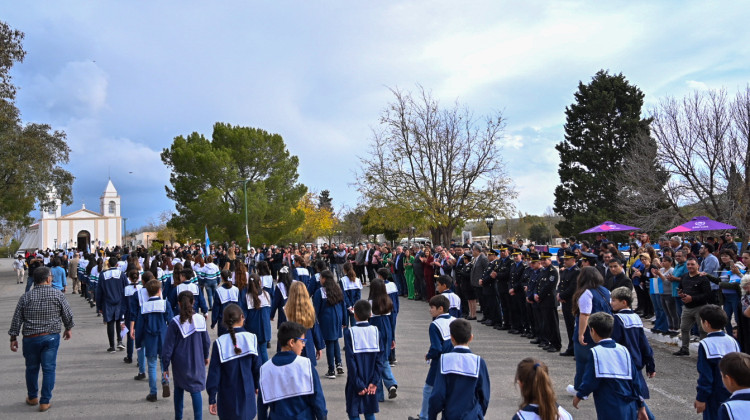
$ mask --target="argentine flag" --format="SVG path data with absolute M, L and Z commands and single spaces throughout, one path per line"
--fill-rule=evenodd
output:
M 210 251 L 210 242 L 209 235 L 207 230 L 207 226 L 205 226 L 205 254 L 206 256 L 209 255 Z

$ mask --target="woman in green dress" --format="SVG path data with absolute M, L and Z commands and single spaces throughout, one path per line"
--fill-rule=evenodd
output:
M 412 255 L 411 249 L 406 248 L 404 256 L 405 276 L 408 292 L 408 300 L 414 300 L 414 272 L 413 263 L 416 258 Z
M 393 260 L 392 253 L 390 247 L 384 245 L 381 249 L 382 262 L 382 266 L 386 268 L 392 273 L 393 273 Z

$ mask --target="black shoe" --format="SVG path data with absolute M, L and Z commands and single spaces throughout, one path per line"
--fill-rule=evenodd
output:
M 475 317 L 466 317 L 466 320 L 470 321 L 478 319 Z
M 561 351 L 560 356 L 571 357 L 569 356 L 574 356 L 574 350 L 570 349 L 568 349 L 564 352 L 562 352 Z
M 107 352 L 110 353 L 116 353 L 117 350 L 113 347 L 111 347 L 107 349 Z
M 325 375 L 326 378 L 331 379 L 336 379 L 336 374 L 334 370 L 329 370 Z
M 558 352 L 562 349 L 559 348 L 550 346 L 551 347 L 548 347 L 546 351 L 551 353 Z
M 544 342 L 540 342 L 537 346 L 544 349 L 545 348 L 550 345 L 549 344 L 549 343 Z
M 339 375 L 344 375 L 344 370 L 341 364 L 337 364 L 339 365 L 336 365 L 336 373 Z M 394 364 L 391 364 L 391 366 L 394 366 Z
M 124 357 L 123 362 L 127 364 L 132 364 L 132 358 L 130 357 Z
M 126 349 L 125 344 L 124 346 L 122 342 L 118 342 L 117 345 L 117 349 L 120 351 L 122 351 Z
M 542 341 L 538 338 L 534 338 L 536 339 L 530 340 L 530 344 L 538 344 Z
M 515 335 L 521 334 L 521 332 L 517 330 L 513 329 L 511 329 L 507 331 L 509 332 L 507 333 Z
M 157 400 L 157 395 L 155 394 L 149 394 L 148 396 L 147 394 L 146 400 L 150 402 L 156 402 Z
M 504 325 L 499 329 L 502 330 L 510 330 L 511 327 L 506 325 Z
M 490 319 L 486 320 L 482 322 L 479 322 L 484 325 L 491 326 L 493 325 L 493 323 Z
M 483 323 L 489 320 L 487 318 L 483 318 L 477 321 L 480 323 Z
M 163 383 L 162 386 L 163 393 L 162 394 L 162 398 L 166 398 L 169 397 L 171 392 L 170 391 L 169 383 Z
M 397 385 L 396 387 L 395 385 L 388 388 L 388 399 L 395 399 L 397 396 Z
M 134 380 L 143 380 L 147 377 L 145 373 L 138 373 L 134 378 Z
M 689 356 L 690 354 L 689 350 L 680 348 L 681 349 L 676 352 L 673 353 L 673 355 L 678 356 Z

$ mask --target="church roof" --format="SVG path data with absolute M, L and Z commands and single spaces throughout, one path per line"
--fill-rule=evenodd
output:
M 111 197 L 112 196 L 117 196 L 118 194 L 111 180 L 112 179 L 110 179 L 103 193 L 103 196 Z

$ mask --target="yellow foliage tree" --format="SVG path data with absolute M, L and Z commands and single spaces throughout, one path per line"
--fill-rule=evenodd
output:
M 331 209 L 326 207 L 322 208 L 318 206 L 319 199 L 316 193 L 306 193 L 298 203 L 297 209 L 302 211 L 304 215 L 304 221 L 295 233 L 300 239 L 302 243 L 313 242 L 319 237 L 324 236 L 328 236 L 332 233 L 336 219 Z

